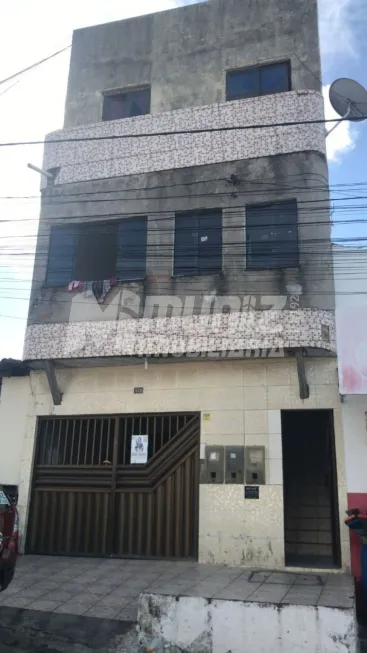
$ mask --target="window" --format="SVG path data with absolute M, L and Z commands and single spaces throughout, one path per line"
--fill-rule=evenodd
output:
M 83 225 L 71 225 L 67 227 L 53 227 L 51 234 L 46 285 L 51 286 L 66 286 L 71 280 L 90 281 L 98 281 L 114 277 L 123 280 L 145 278 L 146 265 L 147 219 L 139 217 L 118 222 L 102 223 Z
M 231 71 L 227 73 L 227 101 L 256 96 L 284 92 L 291 90 L 290 62 L 282 62 L 239 70 Z
M 297 200 L 288 201 L 264 205 L 246 206 L 246 249 L 247 269 L 253 269 L 297 267 L 299 263 L 298 238 L 297 215 Z
M 208 274 L 217 272 L 222 269 L 222 216 L 220 211 L 210 211 L 212 212 L 183 214 L 176 216 L 175 223 L 174 273 L 176 275 L 194 275 L 207 273 Z
M 106 94 L 104 97 L 102 119 L 103 121 L 114 120 L 139 116 L 150 113 L 150 88 L 144 88 L 117 94 Z

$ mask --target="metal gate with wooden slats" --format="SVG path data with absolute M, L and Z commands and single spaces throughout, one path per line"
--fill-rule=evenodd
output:
M 196 558 L 198 545 L 199 432 L 200 420 L 198 414 L 137 415 L 75 418 L 43 418 L 39 420 L 26 548 L 27 553 L 81 555 L 114 555 L 119 556 Z M 148 462 L 143 465 L 130 465 L 131 435 L 149 435 Z

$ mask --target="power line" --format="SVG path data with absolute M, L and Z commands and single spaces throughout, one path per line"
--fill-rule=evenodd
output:
M 134 192 L 144 193 L 149 191 L 181 187 L 180 188 L 211 183 L 223 182 L 228 186 L 232 185 L 232 191 L 228 193 L 218 192 L 208 194 L 188 195 L 186 197 L 203 197 L 211 195 L 215 197 L 222 194 L 230 196 L 258 194 L 258 190 L 241 190 L 242 184 L 250 184 L 258 186 L 267 186 L 266 190 L 262 190 L 263 194 L 272 194 L 280 190 L 295 191 L 299 190 L 303 193 L 332 190 L 337 193 L 346 195 L 346 191 L 337 188 L 358 188 L 367 186 L 367 182 L 360 182 L 353 184 L 344 184 L 328 185 L 326 180 L 322 186 L 291 186 L 285 183 L 280 184 L 268 181 L 251 180 L 247 178 L 241 178 L 235 183 L 229 178 L 221 177 L 213 179 L 201 179 L 190 182 L 180 182 L 173 184 L 166 184 L 155 186 L 93 191 L 84 191 L 75 193 L 67 192 L 61 192 L 56 194 L 39 196 L 2 196 L 0 200 L 42 199 L 42 206 L 48 205 L 55 206 L 65 204 L 115 201 L 113 202 L 150 200 L 155 201 L 163 201 L 182 196 L 178 195 L 170 195 L 155 197 L 140 197 L 133 198 L 115 197 L 105 199 L 105 195 L 118 194 Z M 297 173 L 286 177 L 302 177 L 302 179 L 310 177 L 321 177 L 312 173 L 305 174 Z M 90 200 L 85 198 L 96 195 L 101 197 Z M 81 197 L 85 199 L 69 200 L 70 197 Z M 348 194 L 345 199 L 354 199 L 353 195 Z M 336 198 L 338 202 L 342 198 Z
M 16 85 L 20 82 L 18 81 L 20 80 L 16 81 L 0 93 L 0 96 L 4 95 L 6 93 L 10 90 Z
M 0 80 L 0 85 L 1 85 L 27 72 L 37 67 L 53 58 L 67 50 L 72 46 L 70 45 L 69 45 L 64 48 L 60 50 L 55 52 L 47 57 L 35 63 L 34 63 L 27 67 L 21 70 L 2 80 Z
M 258 195 L 259 191 L 242 191 L 237 188 L 229 192 L 203 193 L 186 195 L 171 195 L 164 197 L 152 197 L 144 198 L 147 200 L 160 202 L 175 199 L 191 199 L 217 197 L 219 196 L 233 198 L 234 193 L 238 198 L 238 196 L 254 194 Z M 335 201 L 336 202 L 348 200 L 348 199 L 357 200 L 367 199 L 367 195 L 363 195 L 359 196 L 353 196 L 332 198 L 328 198 L 324 200 L 317 199 L 311 200 L 297 200 L 297 204 L 312 203 L 331 202 Z M 115 198 L 93 199 L 84 200 L 83 203 L 131 202 L 137 202 L 142 201 L 142 198 Z M 75 204 L 80 204 L 82 200 L 74 200 L 54 201 L 50 197 L 51 201 L 43 200 L 43 206 L 48 205 L 53 206 Z M 314 187 L 306 190 L 309 192 L 323 191 L 324 189 Z M 273 193 L 278 192 L 278 189 L 267 191 L 262 192 Z M 293 190 L 303 190 L 303 187 L 290 189 Z
M 280 205 L 296 199 L 290 191 L 288 198 L 277 199 L 267 199 L 263 202 L 258 202 L 242 204 L 235 202 L 231 205 L 219 206 L 216 200 L 221 197 L 223 193 L 200 194 L 192 197 L 196 199 L 205 198 L 211 205 L 183 209 L 179 207 L 168 209 L 152 210 L 148 208 L 143 211 L 122 211 L 99 213 L 87 213 L 75 215 L 58 215 L 42 218 L 40 224 L 46 225 L 52 221 L 82 221 L 86 219 L 105 221 L 109 218 L 118 219 L 123 219 L 135 217 L 149 217 L 156 216 L 155 221 L 168 220 L 166 216 L 181 215 L 193 213 L 199 214 L 211 211 L 229 211 L 231 216 L 242 216 L 246 209 L 257 207 L 263 207 L 265 213 L 271 214 L 274 205 Z M 296 200 L 298 213 L 324 213 L 329 211 L 331 203 L 352 200 L 367 200 L 367 195 L 362 195 L 343 198 L 335 198 Z M 367 209 L 367 204 L 345 204 L 334 207 L 334 212 L 359 211 Z M 38 217 L 10 219 L 0 220 L 1 224 L 17 224 L 38 221 Z M 190 195 L 182 195 L 175 198 L 190 200 Z M 224 193 L 225 198 L 232 199 L 230 194 Z M 239 195 L 247 195 L 243 193 L 237 193 L 237 200 Z M 165 200 L 161 197 L 160 202 Z M 167 200 L 172 199 L 168 196 Z
M 56 229 L 61 237 L 64 230 L 66 236 L 80 236 L 94 234 L 102 236 L 108 234 L 116 234 L 116 227 L 123 222 L 117 215 L 115 220 L 94 224 L 90 222 L 77 224 L 77 228 L 71 231 L 70 226 L 75 226 L 75 223 L 71 222 L 51 227 L 51 234 Z M 351 218 L 346 220 L 341 219 L 337 221 L 323 220 L 314 220 L 311 222 L 280 222 L 276 224 L 263 222 L 257 226 L 253 225 L 250 228 L 253 234 L 259 233 L 260 230 L 274 228 L 274 229 L 292 227 L 292 228 L 305 227 L 313 229 L 322 226 L 331 227 L 345 225 L 353 226 L 367 223 L 367 218 Z M 39 244 L 43 242 L 48 243 L 50 237 L 49 234 L 24 233 L 20 234 L 1 235 L 0 240 L 7 242 L 9 241 L 9 245 L 0 246 L 0 250 L 14 249 L 17 246 L 10 241 L 18 241 L 20 247 L 28 239 L 35 241 Z M 337 237 L 333 239 L 329 238 L 315 238 L 311 241 L 306 239 L 302 239 L 301 243 L 313 242 L 317 243 L 324 242 L 352 242 L 354 238 L 344 238 L 340 241 Z M 154 229 L 148 226 L 147 231 L 147 236 L 151 235 L 158 236 L 174 234 L 174 230 L 169 228 L 165 229 L 164 228 Z M 245 230 L 245 224 L 229 224 L 219 229 L 223 232 L 237 231 L 242 228 Z M 165 243 L 148 243 L 148 247 L 160 248 L 163 249 L 172 246 Z M 218 228 L 208 226 L 205 230 L 208 235 L 218 232 Z M 191 233 L 194 229 L 189 225 L 184 228 L 180 225 L 180 231 Z M 236 214 L 231 214 L 231 217 L 243 217 L 243 212 Z M 233 245 L 240 244 L 241 240 L 237 240 L 232 243 Z M 367 233 L 365 237 L 361 236 L 361 240 L 367 240 Z M 324 213 L 326 209 L 319 209 Z M 226 241 L 227 245 L 231 243 Z M 103 231 L 100 226 L 104 227 Z M 315 212 L 315 208 L 311 211 Z
M 241 186 L 250 183 L 254 185 L 265 186 L 274 186 L 274 191 L 271 187 L 263 190 L 264 193 L 273 193 L 280 189 L 285 190 L 299 190 L 306 193 L 309 192 L 328 190 L 345 194 L 347 191 L 337 189 L 340 188 L 352 189 L 367 186 L 367 181 L 353 184 L 342 184 L 330 185 L 326 183 L 319 186 L 292 186 L 285 184 L 280 184 L 264 181 L 241 179 L 236 183 L 231 182 L 228 178 L 221 177 L 216 179 L 199 180 L 190 182 L 182 182 L 157 186 L 129 188 L 109 190 L 87 191 L 83 191 L 75 193 L 70 192 L 54 193 L 50 195 L 18 196 L 4 196 L 0 197 L 1 201 L 24 200 L 42 200 L 42 205 L 56 205 L 66 203 L 75 203 L 95 201 L 105 202 L 106 201 L 120 201 L 126 199 L 119 197 L 106 200 L 105 198 L 94 200 L 84 199 L 69 201 L 57 201 L 66 198 L 97 196 L 135 192 L 147 192 L 155 190 L 201 185 L 219 182 L 225 182 L 228 187 L 232 186 L 232 190 L 228 195 L 239 194 L 258 194 L 259 190 L 248 191 L 240 191 Z M 162 196 L 127 198 L 128 200 L 141 201 L 142 199 L 163 201 L 177 196 L 171 195 Z M 302 176 L 302 179 L 307 178 L 308 174 L 302 175 L 298 173 L 295 175 L 288 175 L 288 177 L 297 176 Z M 213 196 L 223 193 L 212 192 Z M 54 192 L 57 187 L 53 187 Z M 187 195 L 188 198 L 193 195 Z
M 318 239 L 303 239 L 297 248 L 301 255 L 318 256 L 328 254 L 332 260 L 332 245 L 328 238 Z M 254 249 L 255 255 L 262 256 L 269 254 L 277 256 L 289 256 L 290 251 L 294 251 L 294 249 L 281 252 L 277 252 L 277 249 L 284 245 L 289 246 L 290 242 L 289 239 L 280 239 L 271 243 L 271 247 L 264 247 L 263 241 L 259 240 L 252 240 L 251 245 Z M 158 260 L 171 259 L 175 249 L 173 244 L 163 245 L 168 253 L 164 253 L 163 246 L 157 253 L 157 247 L 154 243 L 146 246 L 148 256 L 150 260 Z M 6 258 L 16 257 L 18 261 L 23 257 L 24 261 L 28 257 L 34 257 L 34 252 L 20 251 L 16 251 L 14 247 L 12 250 L 1 254 Z M 224 243 L 226 247 L 234 247 L 238 253 L 248 248 L 248 244 L 245 239 L 241 242 L 236 241 Z M 367 237 L 363 237 L 351 238 L 339 238 L 334 242 L 341 243 L 362 242 L 367 244 Z M 129 249 L 130 253 L 141 253 L 141 247 L 137 247 L 131 246 Z M 50 250 L 46 249 L 37 251 L 38 256 L 44 256 L 48 254 Z M 327 243 L 327 248 L 316 247 Z M 187 258 L 191 257 L 190 251 L 188 251 Z M 313 248 L 306 248 L 311 244 Z
M 352 122 L 358 122 L 367 119 L 367 115 L 356 118 L 324 119 L 319 119 L 273 123 L 263 124 L 259 124 L 200 129 L 153 132 L 144 133 L 101 136 L 76 138 L 67 138 L 51 139 L 35 141 L 22 141 L 0 142 L 0 147 L 6 147 L 17 146 L 68 143 L 113 140 L 121 140 L 138 138 L 157 137 L 162 137 L 174 135 L 180 135 L 240 131 L 254 129 L 280 128 L 304 125 L 312 125 L 323 124 L 347 121 Z
M 334 278 L 340 281 L 367 281 L 367 267 L 362 270 L 351 271 L 348 267 L 336 269 L 331 266 L 303 273 L 303 278 L 309 281 L 323 281 L 327 282 Z M 6 286 L 0 283 L 1 292 L 14 292 L 21 293 L 31 289 L 31 283 L 44 283 L 45 279 L 30 278 L 26 280 L 18 279 L 6 279 L 4 283 L 26 283 L 28 287 L 22 287 Z M 222 271 L 218 271 L 210 273 L 198 275 L 191 275 L 201 280 L 210 274 L 214 276 L 235 272 L 238 273 L 271 273 L 277 268 L 258 270 L 246 269 L 244 265 L 242 269 L 236 268 L 226 268 Z M 192 276 L 177 276 L 166 274 L 164 279 L 155 280 L 158 275 L 151 275 L 142 280 L 135 283 L 146 283 L 157 282 L 161 288 L 172 283 L 172 281 L 192 279 Z M 245 295 L 251 293 L 251 287 L 257 284 L 264 284 L 264 279 L 251 279 L 246 282 L 250 288 L 246 288 Z M 60 292 L 69 292 L 66 284 L 65 286 L 44 286 L 44 290 L 57 290 Z M 117 279 L 115 284 L 131 284 L 133 282 L 126 279 Z M 198 294 L 206 290 L 200 289 L 192 292 Z M 10 295 L 6 295 L 6 298 L 15 299 Z M 366 276 L 363 276 L 365 272 Z
M 229 187 L 231 184 L 234 190 L 244 184 L 252 184 L 258 186 L 274 186 L 275 189 L 281 188 L 286 189 L 292 188 L 307 191 L 311 191 L 321 189 L 335 189 L 342 187 L 352 188 L 361 185 L 366 186 L 367 182 L 359 182 L 355 184 L 343 184 L 329 185 L 326 177 L 317 173 L 307 172 L 309 173 L 295 173 L 287 175 L 287 180 L 294 177 L 299 177 L 303 180 L 310 178 L 319 178 L 324 182 L 322 186 L 314 186 L 310 188 L 307 186 L 290 186 L 286 183 L 280 184 L 273 181 L 273 177 L 266 179 L 259 180 L 249 179 L 248 176 L 235 175 L 236 181 L 228 177 L 210 178 L 206 179 L 204 178 L 186 182 L 182 181 L 171 184 L 163 184 L 152 186 L 141 186 L 137 187 L 105 190 L 72 192 L 65 191 L 62 187 L 54 186 L 52 189 L 52 195 L 17 196 L 0 196 L 0 200 L 40 199 L 44 202 L 48 199 L 52 199 L 68 197 L 73 197 L 101 195 L 107 195 L 119 193 L 142 192 L 192 186 L 220 182 L 225 182 Z M 86 180 L 85 184 L 91 183 Z M 103 183 L 105 179 L 99 181 Z

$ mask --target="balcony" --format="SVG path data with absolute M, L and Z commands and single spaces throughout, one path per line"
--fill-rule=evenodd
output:
M 307 121 L 324 118 L 323 96 L 315 91 L 293 91 L 223 103 L 100 123 L 52 133 L 47 136 L 43 165 L 45 169 L 61 168 L 54 183 L 58 185 L 211 164 L 307 151 L 325 152 L 325 129 L 323 124 L 299 125 L 284 127 L 222 131 L 210 131 L 197 133 L 171 134 L 168 132 L 222 129 L 228 127 L 241 127 L 297 121 Z M 89 138 L 102 138 L 101 142 L 84 140 Z M 63 142 L 67 139 L 80 139 L 80 143 L 75 141 Z M 148 136 L 152 133 L 164 134 L 160 136 Z
M 33 324 L 27 328 L 24 352 L 24 360 L 57 360 L 105 357 L 173 356 L 192 357 L 210 353 L 218 356 L 243 355 L 254 350 L 273 350 L 274 355 L 281 355 L 284 349 L 313 348 L 335 353 L 335 327 L 334 314 L 330 311 L 315 309 L 299 309 L 295 310 L 278 310 L 248 311 L 241 313 L 206 315 L 164 318 L 120 319 L 116 321 L 81 322 L 47 324 Z

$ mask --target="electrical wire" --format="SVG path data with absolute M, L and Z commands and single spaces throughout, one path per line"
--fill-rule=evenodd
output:
M 27 67 L 19 71 L 0 81 L 0 85 L 1 85 L 21 75 L 34 69 L 53 58 L 71 48 L 71 44 L 62 49 L 57 51 L 50 55 L 35 63 L 34 63 Z
M 168 195 L 157 197 L 143 197 L 131 198 L 117 197 L 105 199 L 105 195 L 129 192 L 143 192 L 189 186 L 211 183 L 225 182 L 228 187 L 232 181 L 227 178 L 221 177 L 214 179 L 202 179 L 190 182 L 181 182 L 173 184 L 165 184 L 156 186 L 94 191 L 84 191 L 75 193 L 69 192 L 65 192 L 55 193 L 56 188 L 53 188 L 53 194 L 40 196 L 6 196 L 0 197 L 0 200 L 28 200 L 33 199 L 37 200 L 42 199 L 42 205 L 53 205 L 78 203 L 114 201 L 140 201 L 143 199 L 155 201 L 162 201 L 181 196 Z M 280 184 L 269 181 L 265 181 L 251 180 L 247 178 L 243 178 L 238 180 L 238 184 L 232 186 L 232 191 L 227 195 L 242 194 L 250 195 L 253 194 L 258 194 L 258 190 L 249 191 L 251 190 L 241 191 L 239 187 L 244 183 L 259 186 L 263 186 L 272 187 L 261 192 L 271 194 L 280 189 L 296 192 L 298 189 L 304 193 L 319 191 L 327 191 L 331 190 L 341 194 L 346 194 L 346 190 L 337 190 L 340 188 L 358 188 L 367 186 L 367 182 L 360 182 L 353 184 L 346 184 L 328 185 L 327 180 L 320 186 L 291 186 L 285 183 Z M 320 175 L 309 173 L 308 174 L 296 173 L 287 177 L 302 177 L 302 179 L 314 177 L 320 177 Z M 104 196 L 94 200 L 85 199 L 75 200 L 69 200 L 64 198 L 77 197 L 83 197 L 96 196 Z M 211 194 L 216 197 L 221 194 L 219 191 Z M 353 196 L 347 195 L 351 199 Z M 38 221 L 38 217 L 33 219 Z
M 172 134 L 189 133 L 199 133 L 211 131 L 226 131 L 232 129 L 234 130 L 239 129 L 254 129 L 270 127 L 282 127 L 303 124 L 315 124 L 331 122 L 337 122 L 334 120 L 324 120 L 320 121 L 300 121 L 292 123 L 282 123 L 267 125 L 258 125 L 228 128 L 217 129 L 191 130 L 179 132 L 168 132 L 148 134 L 136 135 L 140 137 L 155 136 L 164 136 Z M 53 142 L 57 143 L 62 142 L 73 142 L 81 140 L 111 140 L 112 137 L 94 137 L 96 138 L 74 139 L 60 139 L 53 141 L 51 139 L 47 141 L 40 141 L 15 143 L 1 143 L 0 146 L 25 145 L 48 143 L 52 143 Z M 153 188 L 143 189 L 140 188 L 136 189 L 124 189 L 124 191 L 100 191 L 89 193 L 87 193 L 89 195 L 102 194 L 122 192 L 129 192 L 147 190 L 153 190 Z M 7 81 L 12 78 L 29 70 L 58 54 L 69 48 L 64 48 L 66 49 L 60 51 L 41 61 L 21 71 L 7 80 L 3 80 L 3 82 Z M 293 53 L 299 61 L 319 82 L 321 85 L 321 81 L 301 60 L 296 53 Z M 19 316 L 0 315 L 0 318 L 18 319 L 22 319 L 26 320 L 27 318 L 23 318 Z M 31 196 L 25 197 L 1 197 L 0 199 L 18 199 L 31 199 Z M 121 198 L 107 200 L 105 198 L 102 200 L 88 200 L 97 202 L 99 201 L 121 201 Z M 113 136 L 112 138 L 131 138 L 136 136 L 126 135 L 122 136 Z M 49 202 L 54 205 L 60 203 L 60 204 L 73 203 L 69 201 L 65 201 L 63 202 Z M 213 180 L 201 180 L 193 183 L 209 183 Z M 70 196 L 81 195 L 85 196 L 86 193 L 81 193 L 69 194 L 65 194 L 70 197 Z M 142 198 L 128 198 L 132 201 L 137 201 Z M 302 188 L 303 192 L 307 190 L 314 191 L 316 189 L 308 189 Z M 172 199 L 179 196 L 172 196 L 163 199 Z M 255 183 L 266 185 L 266 182 L 252 182 Z M 351 239 L 343 239 L 347 242 L 351 242 Z M 367 199 L 364 197 L 358 198 L 351 198 L 354 199 Z M 173 186 L 181 186 L 184 184 L 176 184 Z M 339 200 L 343 198 L 334 198 L 335 199 L 332 201 Z M 324 224 L 331 224 L 329 220 Z M 38 199 L 38 196 L 34 196 L 33 195 L 34 199 Z M 6 221 L 9 222 L 20 222 L 17 220 L 15 221 Z M 310 224 L 307 226 L 314 226 L 314 223 Z M 334 222 L 334 224 L 340 224 L 340 222 Z M 236 241 L 235 245 L 238 247 L 238 243 Z M 302 19 L 305 12 L 305 10 L 303 11 Z M 366 185 L 363 181 L 361 185 Z M 96 217 L 94 216 L 84 216 L 87 217 Z M 327 188 L 327 182 L 324 187 Z M 112 214 L 111 217 L 117 217 Z M 228 195 L 232 195 L 232 193 L 228 193 Z M 44 200 L 43 201 L 45 203 L 49 203 Z M 348 274 L 352 274 L 350 270 Z M 37 280 L 33 279 L 33 283 Z M 152 212 L 148 211 L 149 215 Z M 330 240 L 326 239 L 327 243 Z M 161 200 L 163 198 L 156 198 Z M 288 188 L 285 185 L 284 188 Z M 222 195 L 226 195 L 223 192 Z M 63 219 L 62 217 L 57 219 Z M 350 222 L 349 220 L 344 222 Z M 33 237 L 31 234 L 29 237 Z M 318 255 L 321 252 L 317 252 Z M 160 255 L 159 258 L 163 258 Z M 270 271 L 274 273 L 274 270 Z M 6 299 L 10 299 L 7 296 Z M 86 302 L 80 302 L 84 304 Z M 147 198 L 150 199 L 155 199 L 153 198 Z M 27 298 L 21 298 L 24 299 L 29 299 Z M 270 190 L 269 192 L 274 192 Z M 18 279 L 17 281 L 22 281 Z M 23 281 L 28 281 L 27 279 Z M 19 297 L 15 299 L 20 299 Z M 255 193 L 256 191 L 252 191 Z M 37 220 L 37 218 L 34 219 Z M 96 303 L 92 302 L 94 304 Z
M 224 182 L 228 185 L 232 184 L 234 189 L 243 184 L 252 184 L 258 186 L 272 186 L 276 189 L 280 188 L 290 189 L 301 189 L 305 191 L 311 191 L 315 189 L 336 189 L 344 186 L 351 188 L 355 184 L 343 184 L 329 185 L 327 177 L 316 173 L 309 172 L 307 173 L 295 173 L 287 175 L 287 180 L 298 176 L 303 181 L 303 186 L 290 186 L 286 183 L 280 184 L 273 181 L 273 177 L 259 179 L 252 179 L 248 176 L 234 175 L 237 179 L 235 183 L 230 177 L 203 178 L 185 182 L 182 181 L 171 184 L 163 184 L 152 186 L 141 186 L 129 188 L 103 190 L 72 192 L 65 190 L 62 186 L 58 187 L 57 185 L 52 188 L 52 195 L 18 196 L 0 196 L 0 200 L 38 199 L 46 200 L 67 197 L 82 197 L 94 195 L 109 195 L 113 193 L 145 192 L 155 190 L 163 190 L 180 187 L 187 187 L 209 183 Z M 320 186 L 314 186 L 310 188 L 304 185 L 304 180 L 319 178 L 324 184 Z M 357 182 L 355 185 L 367 185 L 367 182 Z M 95 184 L 95 182 L 85 181 L 84 184 Z M 100 179 L 100 183 L 106 182 L 106 179 Z M 164 174 L 170 171 L 162 171 Z
M 0 93 L 0 97 L 1 96 L 5 94 L 9 91 L 16 85 L 19 83 L 19 80 L 16 81 Z
M 83 223 L 87 218 L 95 222 L 106 222 L 110 218 L 114 220 L 138 217 L 155 217 L 155 222 L 167 221 L 167 218 L 187 214 L 204 214 L 210 211 L 229 211 L 228 215 L 235 217 L 243 217 L 245 210 L 253 209 L 257 207 L 263 207 L 265 214 L 268 210 L 270 216 L 274 210 L 273 206 L 289 202 L 296 199 L 292 196 L 282 199 L 266 200 L 261 202 L 241 204 L 237 202 L 231 205 L 223 206 L 218 206 L 218 198 L 222 194 L 211 194 L 207 196 L 200 195 L 196 198 L 205 197 L 208 205 L 188 209 L 177 207 L 176 210 L 168 209 L 137 211 L 124 211 L 120 210 L 113 213 L 109 212 L 81 213 L 77 215 L 67 214 L 49 216 L 48 218 L 42 218 L 40 224 L 44 225 L 58 221 L 60 226 L 61 222 L 71 225 L 73 221 Z M 329 212 L 331 203 L 349 200 L 367 200 L 367 196 L 363 195 L 346 198 L 331 198 L 297 201 L 298 214 L 324 214 Z M 366 210 L 367 204 L 346 204 L 333 207 L 334 212 L 345 213 Z M 6 219 L 0 220 L 0 224 L 11 224 L 18 225 L 22 223 L 35 221 L 39 219 L 30 217 L 28 218 Z M 186 200 L 186 207 L 190 196 L 181 196 Z M 329 223 L 330 219 L 325 221 Z
M 234 191 L 226 192 L 206 193 L 183 195 L 170 195 L 163 198 L 155 198 L 151 197 L 145 198 L 153 201 L 158 201 L 160 202 L 175 199 L 190 199 L 219 197 L 226 197 L 233 198 L 234 193 L 238 196 L 253 194 L 258 195 L 258 191 L 247 191 L 241 192 L 238 188 Z M 334 201 L 336 202 L 343 201 L 346 199 L 358 200 L 367 199 L 367 195 L 362 195 L 360 196 L 348 196 L 347 198 L 339 197 L 328 198 L 324 200 L 317 199 L 311 200 L 297 200 L 297 204 L 328 202 L 329 203 Z M 121 202 L 135 202 L 142 201 L 142 198 L 106 198 L 104 199 L 89 199 L 85 201 L 91 204 L 94 203 Z M 80 204 L 80 200 L 54 201 L 47 201 L 43 200 L 43 206 L 48 205 L 56 206 L 68 204 Z M 313 188 L 308 190 L 313 193 L 320 191 L 327 190 L 325 189 Z M 273 193 L 278 192 L 278 188 L 267 192 Z M 294 190 L 303 191 L 304 189 L 300 187 Z
M 34 141 L 18 141 L 0 142 L 0 147 L 25 146 L 35 145 L 86 142 L 90 141 L 95 142 L 110 140 L 121 140 L 152 137 L 162 137 L 176 135 L 181 135 L 209 133 L 216 133 L 248 130 L 253 129 L 281 128 L 305 125 L 318 125 L 345 121 L 352 122 L 358 122 L 367 119 L 367 115 L 356 118 L 322 119 L 304 120 L 262 124 L 258 124 L 197 129 L 156 132 L 152 132 L 133 134 L 126 134 L 77 138 L 71 137 L 69 138 L 49 139 Z

